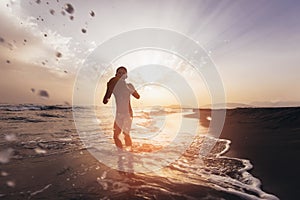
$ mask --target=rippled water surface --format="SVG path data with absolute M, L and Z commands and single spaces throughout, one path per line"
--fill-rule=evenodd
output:
M 134 144 L 138 150 L 131 152 L 118 152 L 113 143 L 112 134 L 113 113 L 109 110 L 84 108 L 82 107 L 72 108 L 64 106 L 2 105 L 0 109 L 0 124 L 1 129 L 0 152 L 1 179 L 0 196 L 10 199 L 22 198 L 33 199 L 50 199 L 54 198 L 61 199 L 120 199 L 245 199 L 278 199 L 274 196 L 266 193 L 260 189 L 260 181 L 248 172 L 252 167 L 249 160 L 221 156 L 230 147 L 230 141 L 207 136 L 205 127 L 197 127 L 199 120 L 184 117 L 186 114 L 190 114 L 193 110 L 160 109 L 142 110 L 136 110 L 131 133 Z M 204 139 L 216 145 L 208 155 L 200 155 Z M 74 123 L 73 113 L 74 109 L 81 111 L 75 116 L 76 127 Z

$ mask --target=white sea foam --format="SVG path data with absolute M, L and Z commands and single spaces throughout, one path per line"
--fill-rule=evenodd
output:
M 30 196 L 34 196 L 40 193 L 41 193 L 47 189 L 51 186 L 53 185 L 51 184 L 49 184 L 47 185 L 41 189 L 31 193 L 30 192 Z

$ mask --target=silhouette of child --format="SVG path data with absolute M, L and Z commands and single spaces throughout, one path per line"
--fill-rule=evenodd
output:
M 133 95 L 138 100 L 140 96 L 132 84 L 128 84 L 125 80 L 127 77 L 127 70 L 124 66 L 120 66 L 122 67 L 117 68 L 115 77 L 111 78 L 107 84 L 107 89 L 105 95 L 103 99 L 103 103 L 107 105 L 108 101 L 112 94 L 114 95 L 116 102 L 116 114 L 114 124 L 114 134 L 113 138 L 115 143 L 118 148 L 123 149 L 122 143 L 119 137 L 120 133 L 123 131 L 125 141 L 125 145 L 131 149 L 132 141 L 130 135 L 130 131 L 133 117 L 133 113 L 130 102 L 130 95 Z

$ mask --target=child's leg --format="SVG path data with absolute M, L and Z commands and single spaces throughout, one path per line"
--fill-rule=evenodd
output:
M 114 136 L 113 136 L 115 144 L 118 148 L 122 149 L 123 147 L 122 148 L 122 143 L 120 139 L 119 138 L 120 132 L 121 134 L 121 129 L 116 121 L 114 123 Z
M 126 146 L 132 146 L 132 141 L 130 135 L 130 131 L 132 122 L 132 118 L 133 117 L 129 116 L 125 118 L 123 122 L 123 131 L 125 143 Z

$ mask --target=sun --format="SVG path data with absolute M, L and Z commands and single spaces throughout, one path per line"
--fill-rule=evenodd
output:
M 142 88 L 137 88 L 138 91 L 141 97 L 141 98 L 137 100 L 133 98 L 132 101 L 132 105 L 135 107 L 141 107 L 158 106 L 162 106 L 162 107 L 174 105 L 180 105 L 178 98 L 174 92 L 167 88 L 161 85 L 152 83 L 148 83 L 141 87 Z

